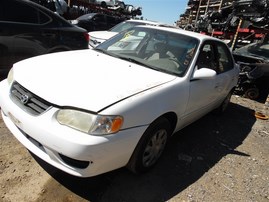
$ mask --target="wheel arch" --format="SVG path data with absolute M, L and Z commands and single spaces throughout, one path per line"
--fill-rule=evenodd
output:
M 155 149 L 158 148 L 158 150 L 160 145 L 165 145 L 159 151 L 162 153 L 168 139 L 176 125 L 176 114 L 172 112 L 168 112 L 160 116 L 153 121 L 151 123 L 141 137 L 138 142 L 126 166 L 131 172 L 136 173 L 146 172 L 147 171 L 156 164 L 161 154 L 156 156 L 157 160 L 153 160 L 154 162 L 148 166 L 143 163 L 144 161 L 144 154 L 150 153 L 153 149 L 146 150 L 147 145 L 150 145 L 150 148 L 155 147 L 151 145 L 158 145 L 154 150 L 153 155 L 157 154 L 156 153 Z M 161 144 L 158 144 L 158 139 L 160 140 L 160 138 L 156 138 L 156 137 L 160 137 L 164 135 L 159 135 L 159 131 L 162 127 L 162 130 L 165 130 L 169 133 L 163 133 L 166 134 L 165 143 Z M 151 138 L 153 137 L 154 135 L 154 141 L 151 142 Z M 151 143 L 149 144 L 150 141 Z
M 171 127 L 171 134 L 169 135 L 172 135 L 173 131 L 174 131 L 178 120 L 177 116 L 175 112 L 168 112 L 160 116 L 156 119 L 152 122 L 154 122 L 158 119 L 162 117 L 166 118 L 169 122 Z

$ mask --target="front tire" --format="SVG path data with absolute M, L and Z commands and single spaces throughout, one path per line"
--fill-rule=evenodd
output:
M 166 118 L 162 117 L 152 123 L 147 129 L 141 138 L 136 147 L 127 165 L 127 168 L 134 173 L 141 173 L 145 172 L 149 170 L 156 164 L 163 152 L 169 137 L 171 133 L 171 127 L 169 122 Z

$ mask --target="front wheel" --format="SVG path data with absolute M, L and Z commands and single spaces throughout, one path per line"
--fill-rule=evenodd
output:
M 162 154 L 166 145 L 168 139 L 171 133 L 171 127 L 169 122 L 165 117 L 164 119 L 163 117 L 158 119 L 150 125 L 141 138 L 136 147 L 127 166 L 128 169 L 135 173 L 140 173 L 145 172 L 149 170 L 155 165 Z

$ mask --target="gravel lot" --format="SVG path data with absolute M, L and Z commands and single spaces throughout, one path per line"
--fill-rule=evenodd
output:
M 5 126 L 1 118 L 0 119 L 0 201 L 24 202 L 39 201 L 49 202 L 53 201 L 74 202 L 84 201 L 99 202 L 151 202 L 174 201 L 178 202 L 197 201 L 244 201 L 269 202 L 269 121 L 255 118 L 254 111 L 259 111 L 269 115 L 269 111 L 267 105 L 233 95 L 231 104 L 224 115 L 218 117 L 211 113 L 183 130 L 172 138 L 161 160 L 154 169 L 144 175 L 134 175 L 124 168 L 95 177 L 85 179 L 73 177 L 53 168 L 27 151 L 12 135 Z

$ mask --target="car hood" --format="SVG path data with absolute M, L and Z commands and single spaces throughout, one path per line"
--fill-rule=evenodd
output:
M 93 32 L 89 32 L 90 37 L 93 37 L 98 40 L 102 40 L 102 42 L 116 35 L 117 33 L 118 35 L 118 32 L 106 31 L 97 31 Z
M 49 102 L 61 106 L 70 106 L 80 108 L 97 112 L 106 107 L 121 100 L 175 79 L 175 76 L 156 71 L 127 61 L 116 58 L 91 50 L 80 50 L 78 51 L 70 51 L 39 56 L 24 60 L 15 64 L 13 70 L 14 79 L 28 90 Z

